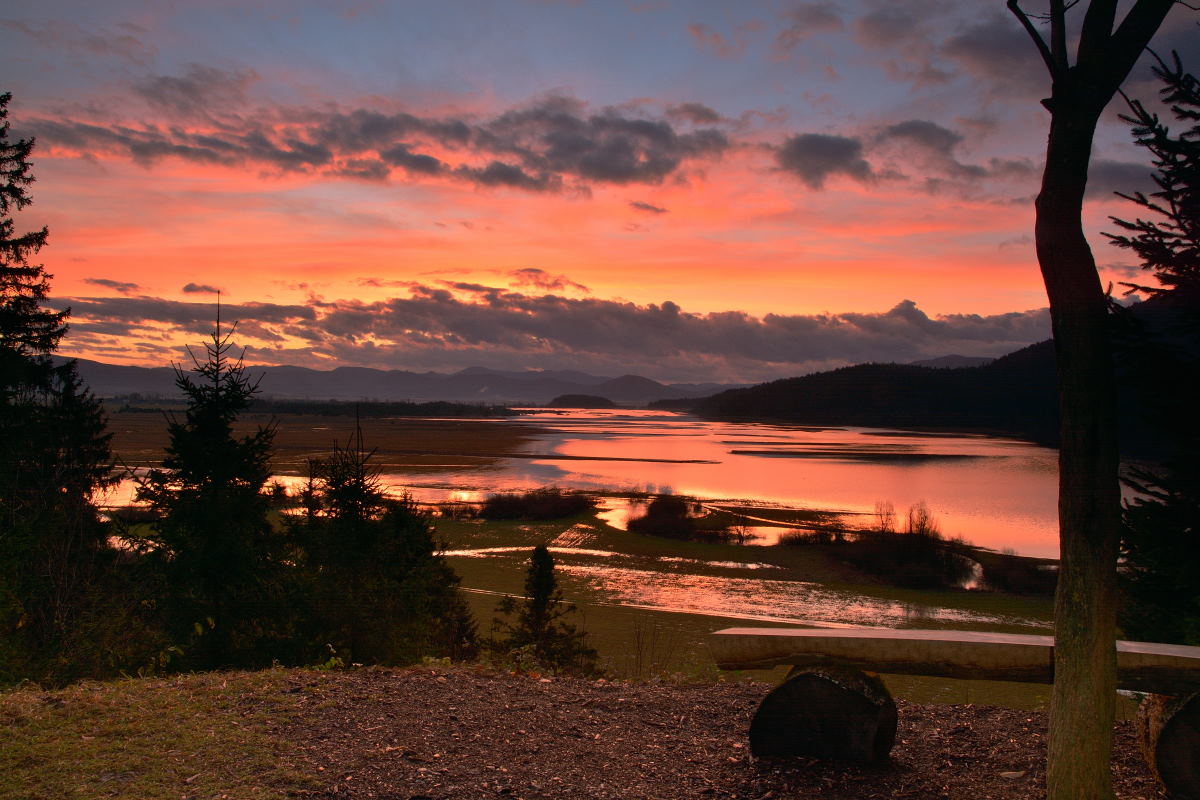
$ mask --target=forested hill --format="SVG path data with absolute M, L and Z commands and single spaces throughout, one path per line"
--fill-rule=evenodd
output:
M 903 427 L 1000 432 L 1051 445 L 1057 440 L 1057 400 L 1053 341 L 1045 341 L 1004 356 L 981 367 L 939 368 L 894 364 L 865 364 L 728 391 L 695 401 L 666 401 L 658 406 L 676 408 L 684 407 L 701 416 L 722 419 L 784 420 L 816 425 L 855 425 L 877 427 Z

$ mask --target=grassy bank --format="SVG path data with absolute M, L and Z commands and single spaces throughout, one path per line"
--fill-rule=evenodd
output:
M 299 669 L 233 672 L 83 684 L 50 693 L 31 687 L 0 693 L 0 800 L 155 800 L 428 797 L 466 800 L 494 796 L 548 800 L 567 797 L 818 797 L 851 800 L 885 797 L 984 797 L 1012 800 L 1043 795 L 1045 714 L 1035 711 L 1012 711 L 976 704 L 944 708 L 901 701 L 897 742 L 888 764 L 864 767 L 802 759 L 782 763 L 751 760 L 745 743 L 749 720 L 767 685 L 750 683 L 621 682 L 515 674 L 487 668 L 432 666 L 323 672 Z M 1119 798 L 1158 798 L 1129 724 L 1119 725 L 1113 769 Z
M 363 418 L 361 422 L 364 439 L 376 453 L 372 463 L 384 473 L 416 473 L 456 468 L 477 469 L 495 463 L 498 459 L 518 453 L 536 432 L 536 428 L 516 422 L 461 419 L 390 418 Z M 315 414 L 291 414 L 280 416 L 263 413 L 245 413 L 235 422 L 235 431 L 240 434 L 249 433 L 259 426 L 274 422 L 277 426 L 271 469 L 277 474 L 304 475 L 310 459 L 327 456 L 335 442 L 344 444 L 354 432 L 356 420 L 351 416 L 323 416 Z M 134 468 L 160 465 L 167 442 L 167 430 L 162 413 L 149 411 L 114 412 L 109 417 L 113 452 L 117 462 Z
M 99 683 L 87 682 L 49 693 L 27 687 L 0 694 L 0 798 L 15 800 L 89 800 L 106 797 L 177 800 L 181 797 L 277 798 L 313 783 L 296 764 L 296 756 L 287 739 L 275 735 L 304 707 L 303 695 L 295 692 L 295 671 L 271 670 L 257 673 L 217 673 Z
M 616 530 L 591 512 L 564 520 L 541 522 L 438 520 L 437 529 L 446 546 L 450 563 L 462 578 L 468 601 L 485 634 L 501 595 L 522 593 L 529 552 L 537 543 L 550 546 L 559 565 L 559 579 L 567 598 L 579 607 L 578 619 L 600 654 L 602 667 L 614 676 L 637 679 L 665 673 L 709 681 L 720 677 L 704 642 L 710 632 L 732 626 L 785 624 L 710 613 L 693 613 L 637 607 L 610 592 L 594 575 L 617 563 L 636 576 L 667 573 L 667 583 L 677 583 L 681 592 L 702 591 L 704 579 L 767 577 L 772 581 L 794 581 L 798 591 L 814 585 L 848 599 L 913 609 L 899 627 L 978 629 L 1044 633 L 1052 612 L 1050 599 L 987 592 L 917 590 L 892 587 L 836 560 L 831 549 L 818 546 L 752 546 L 664 539 Z M 1033 709 L 1045 705 L 1049 688 L 1029 685 L 899 677 L 889 681 L 899 696 L 923 702 L 984 702 Z M 786 668 L 729 676 L 777 681 L 786 673 Z M 919 612 L 931 608 L 959 611 L 967 618 L 933 619 Z M 1026 624 L 1000 624 L 969 621 L 972 614 L 1022 621 Z M 772 567 L 749 570 L 745 564 Z M 678 598 L 662 597 L 664 605 Z

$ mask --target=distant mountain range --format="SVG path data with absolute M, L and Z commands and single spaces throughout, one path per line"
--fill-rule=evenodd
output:
M 260 384 L 263 397 L 318 400 L 445 401 L 519 405 L 542 405 L 563 394 L 597 395 L 623 405 L 643 405 L 657 399 L 703 397 L 731 388 L 732 384 L 706 383 L 685 383 L 665 384 L 640 376 L 603 377 L 572 370 L 546 371 L 503 371 L 474 366 L 452 374 L 346 367 L 325 371 L 293 366 L 249 367 L 250 374 L 263 376 Z M 178 398 L 174 369 L 114 365 L 77 358 L 80 377 L 100 397 L 132 396 Z

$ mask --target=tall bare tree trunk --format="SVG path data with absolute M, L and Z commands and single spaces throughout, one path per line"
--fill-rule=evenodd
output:
M 1110 768 L 1115 702 L 1116 571 L 1120 509 L 1114 375 L 1107 324 L 1107 303 L 1082 226 L 1082 207 L 1094 133 L 1101 114 L 1165 18 L 1174 0 L 1137 0 L 1116 26 L 1117 0 L 1092 0 L 1084 6 L 1073 65 L 1069 55 L 1067 13 L 1077 3 L 1049 0 L 1049 37 L 1019 8 L 1019 0 L 1006 3 L 1030 35 L 1052 78 L 1052 96 L 1043 102 L 1051 115 L 1046 164 L 1036 207 L 1035 239 L 1039 264 L 1048 295 L 1057 357 L 1060 406 L 1060 571 L 1055 603 L 1055 677 L 1051 704 L 1047 787 L 1050 800 L 1103 800 L 1113 797 Z
M 1119 501 L 1114 378 L 1107 326 L 1107 303 L 1081 223 L 1082 202 L 1098 109 L 1080 109 L 1073 114 L 1056 107 L 1049 138 L 1046 168 L 1038 200 L 1035 229 L 1037 252 L 1049 298 L 1058 365 L 1061 428 L 1059 513 L 1061 565 L 1055 604 L 1055 679 L 1052 696 L 1048 762 L 1048 793 L 1051 798 L 1112 798 L 1108 761 L 1111 750 L 1116 686 L 1115 631 Z

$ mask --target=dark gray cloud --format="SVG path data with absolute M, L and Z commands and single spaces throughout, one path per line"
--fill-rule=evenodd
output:
M 837 6 L 828 2 L 806 2 L 795 4 L 785 12 L 787 27 L 777 34 L 774 44 L 777 53 L 786 53 L 816 34 L 840 31 L 845 27 Z
M 184 293 L 199 293 L 216 294 L 220 292 L 220 289 L 211 285 L 205 284 L 199 284 L 192 282 L 190 282 L 181 288 Z
M 1027 33 L 1009 16 L 995 12 L 985 16 L 983 20 L 967 26 L 943 42 L 939 52 L 959 63 L 976 76 L 985 79 L 991 86 L 1021 93 L 1049 92 L 1049 79 L 1044 65 Z
M 497 186 L 524 189 L 531 191 L 558 190 L 563 184 L 560 176 L 552 173 L 544 172 L 534 174 L 528 173 L 520 166 L 498 161 L 492 161 L 486 167 L 480 168 L 463 166 L 455 170 L 456 174 L 481 185 L 493 187 Z
M 728 148 L 728 140 L 719 130 L 708 128 L 679 133 L 667 121 L 627 116 L 616 109 L 607 109 L 597 114 L 585 114 L 580 103 L 570 98 L 552 97 L 530 107 L 507 112 L 483 126 L 476 140 L 499 153 L 512 153 L 528 171 L 542 175 L 574 176 L 599 183 L 657 183 L 678 169 L 683 159 L 715 157 Z
M 135 283 L 99 278 L 86 278 L 83 282 L 93 285 L 111 289 L 122 294 L 130 294 L 141 289 L 140 285 Z
M 654 214 L 656 215 L 661 214 L 668 213 L 668 209 L 645 202 L 641 201 L 630 201 L 629 203 L 630 207 L 638 211 Z
M 948 152 L 953 150 L 963 139 L 961 135 L 933 122 L 925 120 L 913 119 L 887 126 L 882 132 L 885 137 L 891 138 L 906 139 L 928 149 Z
M 955 157 L 954 150 L 964 140 L 962 135 L 931 121 L 912 119 L 884 127 L 878 137 L 879 142 L 897 144 L 903 147 L 906 156 L 930 173 L 959 180 L 973 180 L 986 177 L 989 172 L 981 166 L 964 164 Z
M 781 169 L 796 176 L 813 189 L 821 189 L 826 179 L 832 175 L 843 175 L 861 182 L 867 182 L 873 177 L 871 167 L 863 157 L 863 144 L 858 139 L 834 135 L 805 133 L 789 137 L 776 152 L 776 161 Z
M 46 49 L 62 51 L 73 58 L 83 54 L 100 57 L 114 56 L 135 65 L 143 66 L 151 62 L 157 54 L 157 48 L 143 40 L 145 30 L 136 25 L 124 23 L 115 26 L 120 30 L 84 29 L 75 23 L 58 20 L 37 24 L 25 20 L 0 20 L 0 26 L 32 38 Z
M 866 361 L 909 361 L 954 353 L 995 356 L 1048 337 L 1049 325 L 1045 310 L 993 315 L 950 315 L 932 318 L 907 299 L 885 313 L 752 316 L 741 312 L 689 313 L 671 301 L 644 305 L 596 298 L 522 292 L 479 284 L 447 283 L 411 286 L 408 295 L 370 303 L 358 301 L 319 302 L 304 306 L 261 303 L 222 306 L 222 319 L 240 320 L 239 333 L 257 361 L 310 364 L 321 362 L 403 369 L 454 369 L 481 363 L 503 368 L 573 368 L 612 374 L 636 372 L 664 380 L 764 380 Z M 179 343 L 212 327 L 214 305 L 147 298 L 64 298 L 74 311 L 72 334 L 76 343 L 97 348 L 111 345 L 114 336 L 160 345 L 165 341 Z M 531 268 L 517 272 L 543 291 L 566 279 Z
M 389 148 L 379 151 L 380 159 L 390 165 L 400 167 L 411 173 L 430 175 L 436 175 L 446 171 L 446 165 L 438 158 L 425 154 L 413 153 L 406 144 L 401 143 Z
M 200 64 L 191 64 L 182 76 L 155 76 L 134 84 L 134 91 L 152 105 L 171 111 L 187 115 L 205 112 L 227 110 L 244 102 L 246 88 L 260 78 L 256 71 L 239 69 L 225 70 Z
M 724 121 L 722 117 L 717 111 L 706 105 L 696 102 L 687 102 L 668 107 L 666 113 L 668 118 L 687 122 L 699 125 L 713 125 Z
M 903 182 L 916 190 L 929 194 L 946 194 L 978 197 L 986 181 L 1000 184 L 989 188 L 1003 190 L 1009 197 L 1015 184 L 1027 192 L 1041 170 L 1031 160 L 991 158 L 981 165 L 959 161 L 956 151 L 966 138 L 962 133 L 930 120 L 910 119 L 883 126 L 856 136 L 829 134 L 800 134 L 790 137 L 774 151 L 776 162 L 780 169 L 797 177 L 813 189 L 821 189 L 829 177 L 840 174 L 866 184 L 874 181 Z M 1125 171 L 1113 168 L 1101 171 L 1114 176 Z
M 1148 193 L 1155 191 L 1156 187 L 1152 177 L 1153 173 L 1151 166 L 1145 163 L 1127 162 L 1093 158 L 1089 168 L 1086 192 L 1087 196 L 1100 198 L 1109 197 L 1114 193 L 1132 194 L 1136 192 Z
M 258 110 L 253 114 L 216 114 L 213 108 L 231 100 L 254 76 L 194 66 L 182 77 L 159 77 L 139 87 L 139 92 L 163 108 L 191 121 L 190 125 L 106 125 L 64 118 L 30 121 L 30 126 L 43 142 L 92 155 L 121 154 L 147 166 L 167 157 L 207 164 L 255 167 L 269 171 L 315 173 L 373 180 L 391 177 L 412 180 L 437 177 L 537 192 L 587 188 L 591 184 L 657 184 L 680 171 L 685 162 L 717 159 L 730 147 L 726 135 L 716 127 L 695 127 L 716 113 L 694 102 L 673 107 L 673 118 L 687 121 L 682 131 L 666 118 L 656 118 L 643 110 L 610 108 L 594 110 L 575 98 L 551 96 L 489 118 L 435 118 L 362 109 L 339 111 Z M 202 109 L 209 113 L 202 120 L 195 115 Z
M 158 325 L 163 323 L 187 327 L 198 323 L 211 324 L 216 314 L 216 303 L 177 301 L 142 296 L 138 297 L 80 297 L 47 301 L 56 308 L 72 307 L 72 331 L 85 320 L 92 324 L 117 320 L 133 328 Z M 317 319 L 317 311 L 313 305 L 285 305 L 266 303 L 221 303 L 222 318 L 254 320 L 265 323 L 312 322 Z

